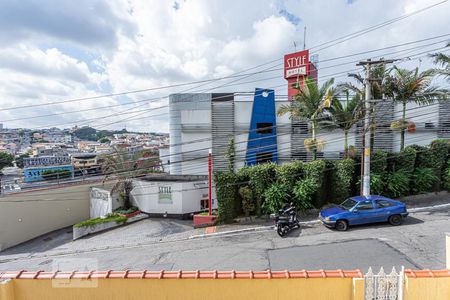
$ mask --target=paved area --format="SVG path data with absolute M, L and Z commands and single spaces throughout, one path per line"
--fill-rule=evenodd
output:
M 348 269 L 359 268 L 365 270 L 370 266 L 377 267 L 382 266 L 388 269 L 402 265 L 413 268 L 432 268 L 437 269 L 445 267 L 445 233 L 450 227 L 450 207 L 412 213 L 403 226 L 393 227 L 387 224 L 381 224 L 352 227 L 348 232 L 337 232 L 326 228 L 319 224 L 311 224 L 293 232 L 285 238 L 280 238 L 274 230 L 267 230 L 237 233 L 232 235 L 191 239 L 190 237 L 203 233 L 205 229 L 192 229 L 190 221 L 180 221 L 164 219 L 149 219 L 75 241 L 71 241 L 70 229 L 59 231 L 0 253 L 0 271 L 25 269 L 30 270 L 51 270 L 67 263 L 69 269 L 107 269 L 190 270 L 251 270 L 285 270 L 336 268 Z M 236 229 L 235 225 L 219 228 L 219 231 L 226 229 Z

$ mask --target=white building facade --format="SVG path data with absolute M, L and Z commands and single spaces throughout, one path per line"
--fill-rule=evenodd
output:
M 277 116 L 276 112 L 281 105 L 289 104 L 288 99 L 278 99 L 272 90 L 256 89 L 255 94 L 229 93 L 174 94 L 169 97 L 170 131 L 170 173 L 178 175 L 206 175 L 208 171 L 207 166 L 208 149 L 212 149 L 214 171 L 227 169 L 228 162 L 226 155 L 230 139 L 235 138 L 235 168 L 238 169 L 245 165 L 249 165 L 269 160 L 281 164 L 295 159 L 310 160 L 311 156 L 304 147 L 304 140 L 310 137 L 311 132 L 307 122 L 292 121 L 288 115 Z M 433 140 L 439 138 L 450 138 L 450 103 L 443 102 L 420 107 L 414 104 L 407 105 L 407 119 L 415 123 L 415 130 L 406 133 L 405 144 L 427 145 Z M 376 130 L 374 150 L 400 151 L 400 132 L 390 129 L 391 122 L 402 117 L 402 107 L 386 100 L 376 104 L 375 117 Z M 325 146 L 317 157 L 328 159 L 339 159 L 344 153 L 344 135 L 342 130 L 322 130 L 318 134 L 318 138 L 325 140 Z M 362 145 L 362 124 L 357 124 L 349 133 L 348 144 L 360 149 Z M 267 106 L 263 101 L 274 102 L 273 107 Z M 270 159 L 260 159 L 262 154 Z M 265 101 L 264 93 L 269 94 Z M 265 144 L 260 142 L 266 140 Z

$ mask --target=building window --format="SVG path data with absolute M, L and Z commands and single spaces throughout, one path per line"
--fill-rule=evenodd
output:
M 256 163 L 259 164 L 270 162 L 272 162 L 272 153 L 270 152 L 261 152 L 256 154 Z
M 257 123 L 257 133 L 262 134 L 272 134 L 273 130 L 273 123 Z

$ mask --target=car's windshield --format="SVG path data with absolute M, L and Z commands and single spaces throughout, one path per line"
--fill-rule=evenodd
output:
M 354 207 L 357 202 L 356 201 L 351 199 L 352 198 L 349 198 L 347 199 L 339 205 L 341 207 L 347 210 L 352 209 L 350 208 Z

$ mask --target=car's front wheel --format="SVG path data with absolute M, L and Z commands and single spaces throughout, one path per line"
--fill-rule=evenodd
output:
M 339 231 L 346 231 L 348 228 L 348 223 L 344 220 L 338 220 L 335 225 L 335 229 Z
M 403 220 L 401 216 L 399 215 L 393 215 L 389 217 L 388 221 L 391 225 L 396 226 L 401 225 Z

